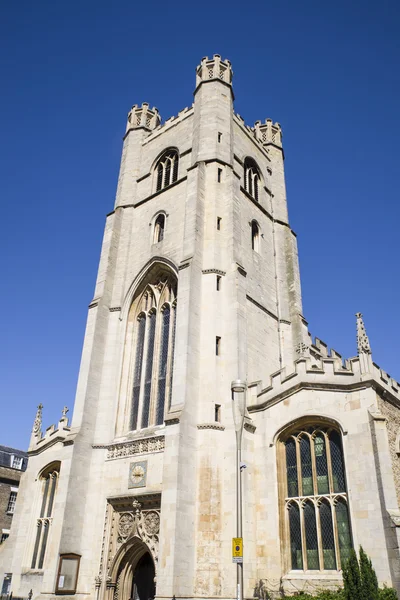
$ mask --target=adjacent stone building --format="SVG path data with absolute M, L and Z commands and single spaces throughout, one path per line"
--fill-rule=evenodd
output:
M 248 381 L 247 406 L 243 444 L 244 596 L 248 598 L 341 585 L 341 567 L 351 548 L 361 545 L 372 558 L 380 583 L 400 588 L 399 560 L 400 428 L 400 386 L 373 362 L 361 314 L 357 315 L 357 356 L 346 360 L 319 339 L 312 340 L 303 314 L 296 237 L 288 222 L 281 126 L 269 119 L 250 127 L 233 111 L 232 64 L 216 55 L 197 66 L 194 104 L 163 123 L 156 108 L 135 105 L 129 112 L 114 210 L 108 214 L 94 297 L 90 304 L 75 404 L 71 424 L 64 408 L 60 421 L 42 434 L 42 407 L 38 408 L 29 449 L 29 464 L 21 486 L 10 537 L 0 556 L 3 571 L 11 574 L 13 595 L 52 598 L 59 594 L 95 600 L 230 598 L 236 597 L 235 566 L 232 562 L 231 540 L 235 533 L 235 440 L 230 383 L 237 378 Z
M 28 456 L 27 452 L 0 445 L 0 536 L 0 545 L 9 537 L 11 524 L 14 513 L 21 474 L 27 469 Z

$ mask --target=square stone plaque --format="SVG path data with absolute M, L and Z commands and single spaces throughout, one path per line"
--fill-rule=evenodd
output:
M 129 476 L 128 487 L 129 489 L 133 488 L 144 487 L 146 486 L 147 474 L 147 460 L 145 461 L 141 461 L 130 463 L 129 472 Z

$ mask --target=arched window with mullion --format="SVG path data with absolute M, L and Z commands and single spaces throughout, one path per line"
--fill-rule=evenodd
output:
M 127 429 L 133 431 L 164 423 L 165 404 L 170 400 L 171 391 L 175 320 L 175 309 L 177 298 L 177 285 L 175 276 L 168 271 L 158 269 L 153 279 L 147 276 L 145 285 L 138 292 L 131 306 L 127 332 L 127 343 L 132 344 L 132 352 L 126 354 L 127 364 L 122 367 L 123 381 L 132 386 L 126 408 L 120 411 L 117 429 L 122 435 Z M 125 414 L 129 417 L 128 426 L 125 422 Z M 124 394 L 124 384 L 120 392 Z
M 294 496 L 299 509 L 302 535 L 301 540 L 304 569 L 315 570 L 340 570 L 349 554 L 352 542 L 348 505 L 342 441 L 339 431 L 330 427 L 313 426 L 307 423 L 304 427 L 296 430 L 291 429 L 286 435 L 281 437 L 284 447 L 279 455 L 285 464 L 286 476 L 286 485 L 279 488 L 286 491 L 284 504 L 288 521 L 286 547 L 290 547 L 290 563 L 292 569 L 299 569 L 299 560 L 293 556 L 293 539 L 299 540 L 299 536 L 295 536 L 296 513 L 292 509 Z
M 159 159 L 155 168 L 156 174 L 156 191 L 160 191 L 169 186 L 176 181 L 178 177 L 179 157 L 177 150 L 173 149 L 170 149 L 165 151 Z

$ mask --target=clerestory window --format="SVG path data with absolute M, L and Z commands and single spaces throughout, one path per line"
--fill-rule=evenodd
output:
M 145 428 L 151 425 L 163 425 L 165 410 L 170 401 L 172 390 L 172 380 L 177 294 L 176 280 L 171 276 L 165 275 L 146 285 L 145 289 L 134 303 L 131 310 L 134 314 L 134 350 L 132 395 L 130 413 L 130 431 Z
M 253 159 L 246 157 L 244 164 L 244 185 L 245 189 L 251 197 L 258 201 L 259 197 L 260 177 L 259 170 L 257 165 Z
M 309 426 L 293 432 L 281 441 L 281 458 L 284 465 L 285 480 L 284 485 L 284 501 L 282 507 L 282 516 L 285 522 L 285 546 L 288 550 L 287 560 L 289 569 L 305 571 L 340 570 L 348 558 L 352 543 L 341 434 L 336 429 L 329 427 Z
M 176 181 L 177 181 L 178 175 L 179 158 L 177 150 L 167 150 L 161 157 L 158 162 L 156 166 L 156 191 L 159 191 L 167 187 Z
M 42 569 L 43 567 L 49 536 L 53 518 L 53 511 L 58 482 L 60 467 L 60 462 L 52 464 L 43 471 L 39 479 L 41 487 L 41 505 L 39 516 L 36 523 L 37 528 L 31 566 L 32 569 Z

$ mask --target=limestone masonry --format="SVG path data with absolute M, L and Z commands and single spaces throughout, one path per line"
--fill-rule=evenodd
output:
M 232 563 L 231 542 L 236 533 L 235 482 L 236 443 L 232 414 L 231 380 L 247 380 L 247 410 L 243 440 L 243 476 L 244 596 L 250 598 L 341 586 L 341 568 L 351 549 L 362 545 L 372 560 L 380 583 L 400 589 L 399 533 L 400 521 L 400 385 L 375 364 L 361 314 L 356 315 L 357 356 L 346 360 L 319 339 L 312 340 L 303 314 L 296 237 L 288 222 L 281 126 L 269 119 L 249 127 L 233 109 L 232 70 L 230 62 L 216 55 L 197 66 L 194 104 L 163 123 L 157 109 L 145 103 L 133 106 L 128 115 L 114 210 L 107 217 L 96 286 L 89 310 L 72 422 L 65 407 L 58 424 L 42 431 L 42 406 L 38 407 L 30 442 L 28 467 L 22 478 L 9 538 L 0 547 L 0 578 L 7 581 L 15 598 L 49 599 L 61 594 L 89 600 L 236 598 L 236 566 Z

